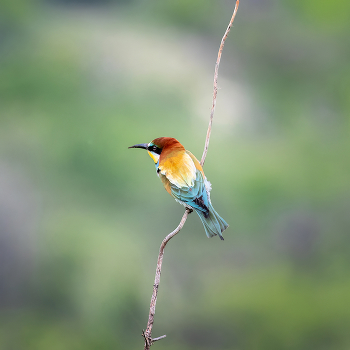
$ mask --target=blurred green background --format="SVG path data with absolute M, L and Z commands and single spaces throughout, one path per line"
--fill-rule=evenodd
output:
M 199 159 L 202 153 L 211 106 L 213 71 L 220 41 L 232 13 L 234 2 L 226 0 L 104 0 L 0 0 L 0 350 L 143 349 L 141 331 L 146 325 L 159 245 L 164 236 L 177 226 L 184 210 L 164 191 L 147 153 L 126 147 L 162 136 L 175 137 Z M 219 75 L 219 95 L 205 171 L 213 186 L 212 200 L 216 209 L 230 225 L 223 242 L 216 238 L 207 239 L 199 219 L 195 214 L 190 215 L 183 230 L 168 245 L 165 254 L 153 336 L 168 335 L 166 339 L 154 345 L 154 349 L 285 350 L 350 350 L 350 160 L 350 43 L 350 1 L 321 2 L 314 0 L 243 0 L 224 50 Z

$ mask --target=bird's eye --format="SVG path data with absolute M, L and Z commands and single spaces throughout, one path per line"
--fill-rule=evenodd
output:
M 159 155 L 160 155 L 161 151 L 161 150 L 158 146 L 154 145 L 150 145 L 148 148 L 148 151 L 155 153 Z

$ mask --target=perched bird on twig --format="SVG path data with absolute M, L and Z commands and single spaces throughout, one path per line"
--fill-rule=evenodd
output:
M 211 203 L 210 196 L 211 184 L 207 179 L 199 162 L 193 154 L 185 149 L 181 143 L 174 138 L 166 137 L 160 137 L 147 144 L 137 144 L 128 148 L 137 148 L 146 149 L 150 157 L 154 160 L 157 173 L 168 193 L 172 195 L 178 202 L 188 208 L 197 212 L 204 226 L 207 237 L 218 236 L 223 240 L 222 233 L 228 226 L 225 220 L 218 215 Z

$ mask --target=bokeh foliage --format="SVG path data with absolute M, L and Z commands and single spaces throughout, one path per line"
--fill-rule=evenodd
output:
M 162 188 L 155 174 L 152 162 L 143 151 L 126 149 L 132 144 L 150 141 L 158 136 L 174 136 L 200 159 L 209 116 L 213 69 L 219 43 L 233 7 L 229 1 L 105 1 L 99 4 L 93 1 L 19 1 L 1 1 L 0 49 L 0 349 L 138 349 L 142 347 L 141 331 L 146 325 L 156 259 L 160 242 L 178 223 L 183 210 Z M 155 320 L 154 337 L 165 333 L 169 336 L 153 347 L 165 349 L 306 350 L 315 349 L 349 349 L 350 295 L 349 249 L 350 167 L 349 114 L 350 66 L 348 2 L 339 0 L 331 4 L 314 1 L 251 1 L 242 3 L 223 55 L 219 79 L 221 87 L 205 171 L 213 186 L 212 200 L 217 210 L 230 224 L 224 241 L 206 238 L 199 219 L 191 214 L 182 232 L 167 246 Z

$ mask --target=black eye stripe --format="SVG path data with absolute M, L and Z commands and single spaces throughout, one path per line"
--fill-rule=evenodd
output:
M 148 151 L 153 152 L 159 155 L 161 154 L 161 149 L 155 145 L 151 145 L 148 147 Z

